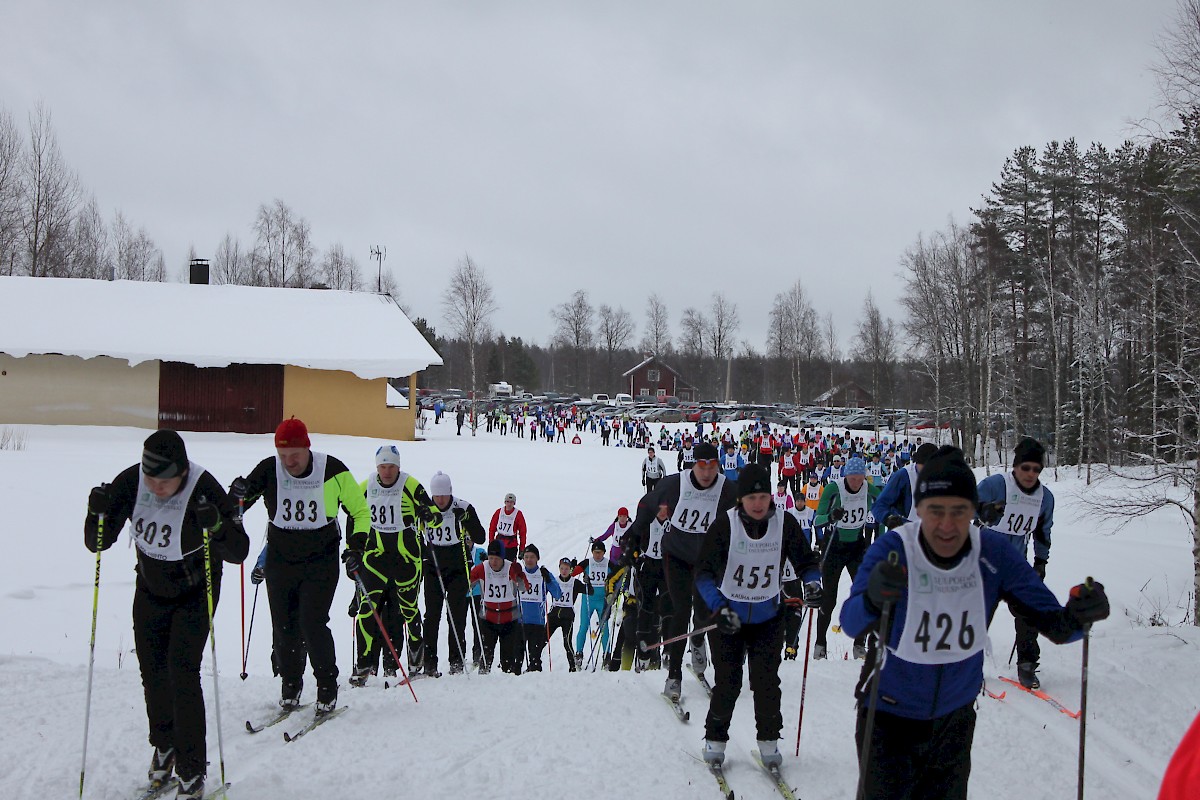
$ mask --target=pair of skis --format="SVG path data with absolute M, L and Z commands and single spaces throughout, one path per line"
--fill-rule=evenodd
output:
M 758 766 L 773 782 L 776 790 L 785 800 L 801 800 L 788 784 L 777 766 L 768 766 L 762 761 L 761 756 L 756 750 L 752 750 L 751 754 L 754 761 Z M 716 781 L 719 788 L 726 800 L 735 800 L 735 794 L 725 776 L 723 764 L 707 763 L 706 766 Z
M 1060 712 L 1073 719 L 1079 719 L 1081 715 L 1081 711 L 1073 711 L 1058 700 L 1052 696 L 1039 689 L 1030 689 L 1020 684 L 1019 681 L 1003 676 L 999 676 L 1000 680 L 1012 686 L 1045 702 Z M 1003 694 L 995 698 L 996 699 L 1002 699 Z
M 312 720 L 296 733 L 292 734 L 284 732 L 284 738 L 286 742 L 295 741 L 331 719 L 338 716 L 348 708 L 348 706 L 338 706 L 330 712 L 314 716 Z M 257 725 L 248 720 L 245 724 L 248 733 L 255 734 L 281 723 L 289 718 L 296 712 L 306 708 L 312 704 L 305 704 L 294 708 L 281 710 L 275 717 Z
M 136 797 L 136 800 L 158 800 L 167 796 L 169 792 L 177 790 L 179 783 L 178 778 L 172 777 L 159 784 L 149 787 Z M 205 792 L 204 796 L 205 800 L 225 796 L 225 792 L 230 788 L 231 783 L 224 783 Z

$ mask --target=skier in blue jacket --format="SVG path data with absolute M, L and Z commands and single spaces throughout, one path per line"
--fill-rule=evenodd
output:
M 705 534 L 695 572 L 695 588 L 718 627 L 708 634 L 714 673 L 714 684 L 706 722 L 704 756 L 706 762 L 723 763 L 730 722 L 743 682 L 743 661 L 747 663 L 753 696 L 758 745 L 764 764 L 777 766 L 783 762 L 777 743 L 783 726 L 779 672 L 785 629 L 784 601 L 781 592 L 786 560 L 803 581 L 803 603 L 811 609 L 819 606 L 821 598 L 820 568 L 795 515 L 777 512 L 771 498 L 772 490 L 770 471 L 754 463 L 743 468 L 737 480 L 737 506 L 717 515 Z
M 527 656 L 527 671 L 533 672 L 542 671 L 541 655 L 547 644 L 547 629 L 546 596 L 561 600 L 563 595 L 559 584 L 545 567 L 539 565 L 540 552 L 534 544 L 527 544 L 523 556 L 523 568 L 529 585 L 528 589 L 521 588 L 518 593 L 520 601 L 522 627 Z
M 871 680 L 879 681 L 874 731 L 866 750 L 869 769 L 863 778 L 865 799 L 935 797 L 956 800 L 966 799 L 975 716 L 974 703 L 983 682 L 983 659 L 988 627 L 1000 599 L 1024 616 L 1051 641 L 1061 644 L 1080 640 L 1084 628 L 1109 616 L 1109 602 L 1099 582 L 1073 586 L 1066 606 L 1061 606 L 1027 561 L 998 533 L 973 525 L 978 497 L 975 478 L 958 448 L 942 447 L 922 468 L 914 497 L 919 519 L 883 534 L 869 549 L 840 616 L 843 630 L 852 637 L 878 628 L 883 607 L 891 607 L 886 654 L 879 660 L 875 637 L 856 691 L 858 714 L 856 736 L 861 754 Z
M 907 521 L 915 521 L 917 516 L 913 497 L 915 493 L 919 474 L 922 467 L 937 450 L 937 446 L 931 443 L 923 443 L 914 453 L 913 462 L 892 473 L 880 494 L 872 506 L 871 513 L 874 519 L 889 529 L 897 527 Z

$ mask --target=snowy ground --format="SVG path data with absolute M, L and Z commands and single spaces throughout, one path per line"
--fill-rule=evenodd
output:
M 716 797 L 711 779 L 697 761 L 707 704 L 697 684 L 685 673 L 684 700 L 693 720 L 682 726 L 657 697 L 664 673 L 566 673 L 561 645 L 551 645 L 552 672 L 530 675 L 457 676 L 417 682 L 417 705 L 406 690 L 342 689 L 347 714 L 293 745 L 274 730 L 250 737 L 241 723 L 270 713 L 279 689 L 269 670 L 269 624 L 265 594 L 260 595 L 246 682 L 239 680 L 241 619 L 236 567 L 230 567 L 217 621 L 225 759 L 233 797 L 267 799 L 348 797 L 515 797 L 551 791 L 579 800 L 619 797 Z M 24 451 L 0 450 L 0 507 L 10 509 L 7 546 L 0 573 L 0 796 L 32 799 L 76 796 L 80 762 L 94 558 L 82 545 L 81 527 L 88 488 L 138 460 L 145 430 L 29 426 Z M 1161 606 L 1177 621 L 1190 583 L 1190 542 L 1179 516 L 1168 511 L 1137 521 L 1114 537 L 1096 528 L 1072 470 L 1062 470 L 1063 480 L 1049 483 L 1059 499 L 1048 583 L 1059 596 L 1088 574 L 1104 582 L 1114 603 L 1114 617 L 1093 632 L 1088 724 L 1088 798 L 1153 798 L 1167 759 L 1200 705 L 1200 687 L 1194 679 L 1200 636 L 1193 627 L 1145 628 L 1131 621 Z M 451 474 L 456 491 L 487 517 L 512 490 L 548 565 L 564 555 L 584 556 L 588 536 L 600 534 L 622 504 L 633 508 L 639 498 L 639 451 L 600 447 L 598 437 L 585 433 L 583 446 L 551 444 L 485 434 L 458 437 L 446 422 L 426 428 L 427 442 L 400 445 L 406 468 L 425 481 L 438 468 Z M 143 779 L 149 750 L 130 620 L 134 555 L 125 538 L 104 555 L 86 798 L 129 798 Z M 982 699 L 974 747 L 972 797 L 1061 798 L 1074 793 L 1079 724 L 1032 697 L 1010 690 L 1004 702 Z M 831 660 L 811 664 L 801 756 L 793 759 L 802 661 L 783 664 L 785 773 L 806 800 L 852 797 L 855 778 L 852 688 L 860 665 L 844 658 L 850 640 L 831 634 Z M 272 453 L 270 436 L 185 434 L 190 456 L 226 483 Z M 740 798 L 776 796 L 747 756 L 755 738 L 748 687 L 733 721 L 727 773 Z M 1081 647 L 1043 645 L 1044 690 L 1078 708 Z M 314 446 L 339 456 L 361 478 L 372 468 L 376 441 L 314 435 Z M 351 660 L 350 584 L 344 580 L 331 614 L 344 678 Z M 1001 608 L 991 629 L 994 658 L 988 677 L 1014 673 L 1005 665 L 1013 639 L 1011 617 Z M 219 776 L 214 697 L 206 652 L 210 777 Z M 256 554 L 266 519 L 260 505 L 247 515 Z M 254 591 L 246 581 L 247 617 Z

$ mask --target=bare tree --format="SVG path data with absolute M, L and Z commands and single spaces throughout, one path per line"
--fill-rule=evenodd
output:
M 550 313 L 556 324 L 554 343 L 568 351 L 571 361 L 572 388 L 577 392 L 582 392 L 587 386 L 587 351 L 593 343 L 594 331 L 594 311 L 584 290 L 577 290 L 569 300 L 553 308 Z
M 93 195 L 76 216 L 73 227 L 74 244 L 73 249 L 75 255 L 72 270 L 72 276 L 82 278 L 111 279 L 113 267 L 107 226 L 95 197 Z
M 112 225 L 113 261 L 114 277 L 118 279 L 145 281 L 164 281 L 166 276 L 165 261 L 162 254 L 143 227 L 135 232 L 119 210 Z
M 885 320 L 873 300 L 872 294 L 869 290 L 861 314 L 855 341 L 854 356 L 868 363 L 870 369 L 876 434 L 879 429 L 879 411 L 885 397 L 890 397 L 892 376 L 896 358 L 896 334 L 894 322 L 889 318 Z
M 0 274 L 11 275 L 15 273 L 18 256 L 18 243 L 22 229 L 21 218 L 21 201 L 22 147 L 21 136 L 11 112 L 0 107 Z
M 472 397 L 478 393 L 476 358 L 478 346 L 491 338 L 490 319 L 496 309 L 492 287 L 481 270 L 467 254 L 459 261 L 442 298 L 444 319 L 450 332 L 467 345 Z
M 276 199 L 272 205 L 260 204 L 254 224 L 255 242 L 252 257 L 257 284 L 267 286 L 308 287 L 316 277 L 315 248 L 312 243 L 309 224 L 280 199 Z
M 731 396 L 729 382 L 733 352 L 736 345 L 736 334 L 740 324 L 740 318 L 736 304 L 729 301 L 722 292 L 714 292 L 707 321 L 708 333 L 707 337 L 709 353 L 715 364 L 720 367 L 720 361 L 726 361 L 725 370 L 721 371 L 725 375 L 723 395 L 727 401 Z
M 776 295 L 771 312 L 767 347 L 770 354 L 788 363 L 792 386 L 794 402 L 798 405 L 803 402 L 804 396 L 803 380 L 805 372 L 804 366 L 820 355 L 820 347 L 817 315 L 806 295 L 801 280 L 797 280 L 786 292 Z
M 635 327 L 631 314 L 620 307 L 614 309 L 606 304 L 602 304 L 598 311 L 598 332 L 600 343 L 606 354 L 606 367 L 605 382 L 615 380 L 614 369 L 614 360 L 616 352 L 625 348 L 632 337 Z M 604 388 L 608 388 L 607 382 Z
M 834 387 L 835 366 L 840 359 L 841 353 L 838 344 L 837 332 L 832 311 L 827 311 L 824 317 L 822 329 L 822 345 L 824 349 L 824 354 L 829 361 L 830 371 L 829 384 L 831 391 Z
M 321 265 L 321 272 L 325 284 L 332 289 L 352 291 L 358 291 L 364 289 L 362 274 L 356 259 L 347 253 L 341 243 L 337 242 L 330 246 L 323 257 Z
M 668 310 L 665 304 L 657 294 L 651 294 L 647 300 L 645 331 L 640 344 L 642 350 L 646 353 L 657 356 L 663 356 L 669 352 L 671 345 L 671 339 Z
M 35 277 L 68 275 L 70 259 L 70 228 L 80 194 L 77 176 L 66 164 L 60 152 L 48 109 L 39 104 L 29 119 L 30 129 L 29 148 L 25 155 L 22 180 L 24 251 L 27 273 Z
M 1150 67 L 1156 78 L 1160 107 L 1177 118 L 1200 106 L 1200 0 L 1179 0 L 1175 25 L 1160 36 L 1157 43 L 1160 61 Z
M 255 281 L 250 256 L 243 249 L 240 241 L 231 234 L 227 233 L 218 246 L 211 262 L 211 278 L 214 283 L 222 284 L 254 285 Z

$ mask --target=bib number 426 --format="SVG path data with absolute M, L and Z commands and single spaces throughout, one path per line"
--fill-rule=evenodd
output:
M 964 611 L 958 625 L 949 614 L 942 613 L 933 618 L 929 611 L 924 611 L 913 640 L 921 646 L 923 652 L 929 652 L 931 642 L 934 642 L 934 651 L 951 651 L 956 644 L 959 650 L 963 652 L 970 651 L 974 644 L 976 634 L 973 626 L 968 623 L 968 612 Z M 931 632 L 931 620 L 936 630 Z

